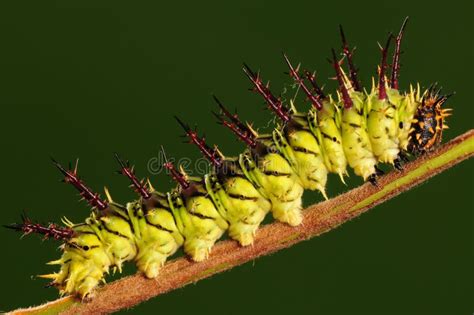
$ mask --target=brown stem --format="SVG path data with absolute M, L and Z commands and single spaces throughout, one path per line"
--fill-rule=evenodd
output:
M 164 266 L 159 276 L 155 279 L 147 279 L 140 274 L 127 277 L 106 285 L 98 290 L 97 295 L 91 302 L 85 303 L 78 302 L 74 297 L 66 297 L 35 308 L 14 311 L 10 314 L 45 314 L 50 312 L 65 314 L 108 313 L 131 307 L 156 296 L 198 281 L 247 262 L 290 246 L 329 231 L 374 207 L 474 155 L 474 130 L 470 130 L 440 147 L 433 152 L 405 165 L 405 169 L 401 172 L 394 171 L 380 178 L 377 187 L 367 183 L 329 200 L 308 207 L 304 212 L 304 223 L 296 228 L 278 222 L 264 226 L 258 232 L 253 246 L 241 247 L 234 241 L 223 241 L 216 245 L 208 260 L 198 263 L 192 262 L 186 258 L 181 258 L 171 261 Z

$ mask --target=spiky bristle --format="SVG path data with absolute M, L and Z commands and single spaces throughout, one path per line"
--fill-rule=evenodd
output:
M 353 106 L 353 102 L 351 98 L 350 97 L 349 93 L 343 79 L 342 71 L 338 59 L 337 61 L 336 53 L 334 49 L 332 49 L 333 65 L 336 71 L 336 77 L 339 85 L 339 89 L 342 95 L 342 99 L 344 104 L 344 106 L 347 110 Z
M 128 161 L 126 162 L 122 160 L 118 153 L 114 153 L 115 158 L 119 164 L 121 169 L 119 172 L 123 175 L 129 178 L 135 191 L 139 194 L 145 199 L 149 199 L 151 197 L 151 193 L 146 187 L 144 182 L 139 180 L 138 179 L 135 174 L 132 165 L 131 167 Z
M 77 161 L 74 170 L 67 170 L 59 163 L 53 158 L 51 158 L 53 163 L 60 171 L 64 176 L 64 182 L 69 183 L 77 189 L 84 200 L 86 200 L 93 208 L 97 208 L 99 210 L 104 210 L 108 207 L 108 203 L 104 200 L 101 199 L 99 194 L 94 192 L 82 182 L 77 175 Z
M 286 54 L 283 53 L 284 58 L 290 70 L 289 74 L 302 89 L 312 104 L 316 109 L 321 110 L 322 108 L 322 104 L 318 98 L 314 95 L 311 92 L 306 86 L 303 81 L 298 72 L 298 70 L 293 67 Z
M 253 72 L 248 65 L 244 64 L 243 70 L 253 84 L 256 92 L 263 96 L 268 106 L 279 118 L 285 122 L 289 122 L 290 118 L 289 110 L 283 105 L 280 99 L 274 96 L 268 87 L 263 84 L 260 78 L 260 75 Z

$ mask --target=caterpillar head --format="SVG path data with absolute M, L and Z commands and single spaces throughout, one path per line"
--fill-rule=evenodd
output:
M 450 95 L 440 95 L 440 90 L 435 91 L 435 87 L 434 86 L 425 92 L 415 114 L 410 136 L 409 151 L 415 154 L 419 154 L 431 151 L 433 149 L 441 142 L 443 130 L 448 128 L 445 122 L 445 117 L 450 116 L 449 109 L 442 109 L 442 105 L 446 102 Z

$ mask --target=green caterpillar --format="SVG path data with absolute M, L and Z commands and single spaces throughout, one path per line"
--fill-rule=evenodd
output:
M 370 91 L 364 90 L 358 80 L 351 51 L 341 28 L 343 54 L 349 68 L 348 75 L 342 68 L 342 64 L 333 49 L 331 63 L 335 70 L 339 89 L 335 95 L 326 95 L 318 85 L 313 74 L 305 70 L 303 78 L 298 67 L 293 67 L 287 56 L 283 55 L 297 89 L 303 92 L 313 107 L 307 112 L 298 112 L 293 98 L 287 103 L 272 94 L 268 86 L 263 84 L 260 76 L 244 64 L 244 70 L 254 87 L 280 121 L 270 134 L 259 134 L 248 124 L 242 123 L 237 114 L 232 114 L 215 98 L 221 111 L 215 114 L 221 124 L 228 127 L 248 148 L 237 157 L 226 157 L 216 147 L 212 148 L 187 125 L 177 118 L 190 141 L 195 144 L 212 165 L 211 171 L 202 177 L 189 177 L 183 169 L 177 170 L 171 161 L 166 160 L 164 166 L 178 187 L 167 194 L 154 189 L 151 184 L 138 180 L 131 166 L 116 155 L 121 168 L 120 173 L 128 177 L 140 198 L 125 205 L 115 203 L 106 189 L 106 201 L 85 185 L 77 176 L 77 167 L 69 170 L 54 162 L 65 178 L 93 208 L 91 215 L 82 223 L 75 224 L 63 218 L 64 228 L 53 224 L 43 226 L 23 216 L 23 223 L 7 225 L 26 234 L 37 233 L 63 242 L 61 258 L 49 263 L 60 265 L 59 272 L 40 276 L 52 280 L 51 285 L 57 287 L 62 294 L 76 294 L 83 298 L 92 298 L 95 289 L 111 270 L 122 270 L 123 262 L 134 261 L 140 271 L 148 278 L 156 277 L 166 260 L 182 246 L 185 253 L 198 262 L 208 257 L 214 244 L 227 230 L 230 237 L 244 246 L 252 245 L 257 230 L 269 211 L 276 220 L 295 226 L 302 223 L 302 197 L 304 190 L 317 190 L 327 199 L 325 189 L 329 173 L 337 174 L 343 182 L 349 165 L 357 175 L 377 185 L 378 163 L 388 163 L 400 170 L 407 156 L 422 154 L 434 148 L 441 140 L 449 110 L 440 108 L 448 98 L 433 86 L 422 93 L 419 86 L 406 92 L 399 92 L 400 46 L 407 19 L 395 39 L 391 34 L 382 52 L 377 83 L 373 82 Z M 388 48 L 394 38 L 396 46 L 394 51 L 390 80 L 386 75 Z

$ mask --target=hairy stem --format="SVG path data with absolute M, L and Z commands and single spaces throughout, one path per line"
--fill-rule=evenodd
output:
M 73 297 L 65 297 L 38 307 L 14 311 L 9 314 L 69 314 L 110 313 L 124 308 L 128 308 L 159 295 L 195 282 L 249 261 L 293 245 L 331 230 L 385 201 L 407 190 L 437 174 L 471 157 L 474 153 L 474 130 L 470 130 L 440 147 L 433 152 L 417 159 L 407 164 L 402 172 L 394 171 L 380 178 L 378 188 L 367 183 L 329 200 L 308 207 L 304 212 L 304 224 L 297 227 L 291 227 L 277 222 L 262 227 L 258 232 L 253 246 L 241 247 L 234 241 L 222 241 L 215 246 L 208 260 L 198 263 L 192 262 L 186 258 L 175 259 L 166 264 L 157 278 L 150 280 L 138 274 L 124 278 L 109 284 L 99 289 L 96 296 L 91 302 L 81 303 Z

